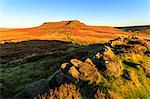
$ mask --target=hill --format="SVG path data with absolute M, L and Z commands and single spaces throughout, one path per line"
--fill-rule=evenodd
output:
M 121 29 L 128 32 L 132 32 L 141 33 L 145 33 L 149 34 L 150 32 L 150 25 L 146 25 L 144 26 L 133 26 L 121 27 L 117 27 L 115 28 Z
M 146 34 L 135 34 L 127 32 L 125 32 L 116 28 L 105 26 L 92 26 L 86 25 L 77 20 L 71 20 L 71 21 L 53 22 L 49 22 L 45 23 L 40 26 L 31 28 L 16 29 L 6 30 L 0 30 L 0 41 L 1 43 L 8 42 L 17 42 L 29 40 L 58 40 L 70 42 L 78 44 L 90 44 L 101 43 L 105 43 L 112 39 L 114 39 L 122 35 L 136 35 L 142 38 L 144 38 L 148 39 Z

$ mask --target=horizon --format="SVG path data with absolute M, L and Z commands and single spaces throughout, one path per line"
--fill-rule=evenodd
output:
M 0 27 L 0 29 L 16 29 L 19 28 L 17 29 L 21 28 L 19 29 L 24 28 L 31 28 L 38 27 L 44 24 L 45 23 L 50 23 L 57 22 L 70 21 L 74 21 L 72 20 L 63 20 L 61 21 L 54 21 L 44 22 L 36 26 L 32 26 L 24 27 Z M 150 24 L 145 24 L 143 25 L 131 25 L 119 26 L 109 26 L 111 27 L 136 27 L 141 26 L 139 27 L 146 26 L 150 26 Z M 78 21 L 85 24 L 85 25 L 92 26 L 108 26 L 110 25 L 92 25 L 86 24 L 83 22 L 79 20 L 76 21 Z
M 103 26 L 121 27 L 128 26 L 137 26 L 150 25 L 150 9 L 149 4 L 150 6 L 150 1 L 148 0 L 120 0 L 122 1 L 116 0 L 65 0 L 21 0 L 1 0 L 0 3 L 0 28 L 26 28 L 39 26 L 46 22 L 58 22 L 68 20 L 78 20 L 88 25 Z

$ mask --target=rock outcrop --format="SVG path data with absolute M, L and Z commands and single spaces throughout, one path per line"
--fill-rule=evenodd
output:
M 119 37 L 118 39 L 112 40 L 105 44 L 103 49 L 99 51 L 92 57 L 87 58 L 83 60 L 81 60 L 74 58 L 67 62 L 62 64 L 60 67 L 60 72 L 53 76 L 49 81 L 49 85 L 52 86 L 52 82 L 54 83 L 54 87 L 50 89 L 47 93 L 44 94 L 40 93 L 35 97 L 38 98 L 47 99 L 56 98 L 61 99 L 66 98 L 64 99 L 71 98 L 75 99 L 86 98 L 94 98 L 98 99 L 101 98 L 103 99 L 108 98 L 112 99 L 133 98 L 150 97 L 150 88 L 149 90 L 150 84 L 150 77 L 149 79 L 150 73 L 150 57 L 145 52 L 149 51 L 150 47 L 146 44 L 144 40 L 141 40 L 136 37 Z M 141 94 L 140 93 L 141 90 L 143 90 Z M 60 83 L 56 85 L 55 83 Z

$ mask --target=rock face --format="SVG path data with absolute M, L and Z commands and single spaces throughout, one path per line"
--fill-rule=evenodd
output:
M 108 76 L 112 76 L 116 77 L 120 76 L 121 72 L 122 72 L 123 68 L 121 60 L 119 60 L 110 47 L 106 46 L 106 48 L 103 54 L 103 58 L 105 62 L 103 63 L 106 65 L 106 69 L 108 69 L 104 72 L 107 73 L 104 75 Z
M 77 73 L 75 74 L 77 75 L 76 78 L 84 81 L 89 81 L 90 84 L 94 83 L 97 84 L 103 81 L 104 81 L 104 79 L 102 75 L 98 72 L 98 70 L 94 64 L 90 64 L 86 62 L 82 62 L 82 61 L 76 59 L 72 59 L 71 62 L 73 65 L 70 69 L 70 71 L 69 72 L 73 77 L 75 76 L 71 74 Z M 71 70 L 73 67 L 75 69 Z
M 25 87 L 25 91 L 29 97 L 34 97 L 38 95 L 39 94 L 45 93 L 45 92 L 49 90 L 50 87 L 48 81 L 45 79 L 41 79 L 41 80 L 31 83 L 26 86 Z
M 88 59 L 80 60 L 75 58 L 70 60 L 66 63 L 63 63 L 60 67 L 61 71 L 57 73 L 55 72 L 50 78 L 47 83 L 43 80 L 36 82 L 30 84 L 25 88 L 28 95 L 32 97 L 34 96 L 38 96 L 37 98 L 47 99 L 48 98 L 61 98 L 59 99 L 68 98 L 73 98 L 77 99 L 84 98 L 94 98 L 98 99 L 101 98 L 103 99 L 108 98 L 112 99 L 135 98 L 140 98 L 138 97 L 146 98 L 150 97 L 150 88 L 149 90 L 150 84 L 150 77 L 149 79 L 150 71 L 150 57 L 146 54 L 144 53 L 148 51 L 150 47 L 142 40 L 141 40 L 136 37 L 121 37 L 114 40 L 112 40 L 105 44 L 103 49 L 98 52 L 92 57 L 86 58 Z M 43 93 L 48 88 L 52 86 L 51 82 L 55 83 L 53 88 L 52 88 L 44 94 Z M 40 87 L 35 87 L 35 85 L 39 86 Z M 141 90 L 143 90 L 141 94 L 140 95 Z

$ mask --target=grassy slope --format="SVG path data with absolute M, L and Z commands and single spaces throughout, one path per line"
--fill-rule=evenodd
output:
M 49 77 L 51 74 L 55 72 L 55 71 L 60 65 L 62 63 L 66 60 L 70 59 L 74 57 L 79 58 L 79 59 L 87 56 L 92 55 L 92 53 L 97 51 L 101 49 L 102 47 L 102 45 L 95 45 L 87 46 L 75 45 L 75 44 L 58 41 L 24 41 L 26 42 L 14 43 L 10 43 L 2 45 L 0 45 L 2 50 L 1 51 L 0 53 L 3 58 L 2 58 L 0 66 L 1 67 L 0 70 L 1 74 L 0 79 L 4 84 L 7 87 L 6 92 L 6 96 L 11 97 L 12 97 L 17 93 L 21 91 L 24 87 L 26 85 L 29 83 L 40 79 Z M 88 53 L 86 54 L 84 56 L 84 53 Z M 46 54 L 49 53 L 51 54 Z M 42 57 L 39 56 L 41 55 Z

